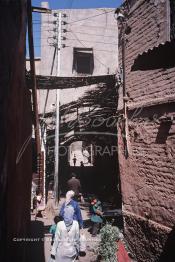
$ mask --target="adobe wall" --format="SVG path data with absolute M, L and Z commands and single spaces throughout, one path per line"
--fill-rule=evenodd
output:
M 119 157 L 120 167 L 120 173 L 122 184 L 123 209 L 125 220 L 125 230 L 126 236 L 131 248 L 136 254 L 138 261 L 156 261 L 160 255 L 170 232 L 174 225 L 175 219 L 175 212 L 174 208 L 175 202 L 174 192 L 175 184 L 174 176 L 175 168 L 174 160 L 175 152 L 175 121 L 165 123 L 161 121 L 161 117 L 168 112 L 168 116 L 173 116 L 175 103 L 169 105 L 163 105 L 147 108 L 143 108 L 141 112 L 134 118 L 133 111 L 129 112 L 129 124 L 128 122 L 129 136 L 128 142 L 129 156 L 127 160 L 124 156 L 122 135 L 119 131 L 118 137 L 120 145 Z
M 119 158 L 123 203 L 123 211 L 125 222 L 125 233 L 130 247 L 136 257 L 137 261 L 143 262 L 154 261 L 161 261 L 162 252 L 166 253 L 171 244 L 167 245 L 169 239 L 170 233 L 173 229 L 175 218 L 175 178 L 174 180 L 175 166 L 174 162 L 175 154 L 175 114 L 175 104 L 172 99 L 175 95 L 174 83 L 175 79 L 175 68 L 130 71 L 138 55 L 151 48 L 169 40 L 168 27 L 169 23 L 168 18 L 168 1 L 147 1 L 139 0 L 131 8 L 128 20 L 128 24 L 131 28 L 131 33 L 126 36 L 127 40 L 126 49 L 126 92 L 129 99 L 127 103 L 128 108 L 127 115 L 127 130 L 128 134 L 127 139 L 127 143 L 129 154 L 128 158 L 124 156 L 124 150 L 123 129 L 122 125 L 119 121 L 118 128 Z M 171 121 L 163 120 L 166 115 Z M 164 257 L 164 261 L 174 261 Z M 121 103 L 118 109 L 123 108 Z

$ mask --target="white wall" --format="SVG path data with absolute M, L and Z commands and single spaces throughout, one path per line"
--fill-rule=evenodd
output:
M 67 33 L 62 33 L 62 36 L 67 38 L 61 42 L 67 46 L 61 49 L 61 76 L 75 76 L 74 72 L 72 72 L 73 60 L 73 47 L 89 48 L 93 48 L 94 58 L 94 70 L 93 75 L 100 75 L 113 74 L 117 72 L 118 64 L 118 32 L 117 23 L 114 17 L 114 9 L 68 9 L 64 10 L 61 10 L 62 14 L 67 14 L 62 20 L 68 23 L 66 25 L 62 25 L 62 29 L 66 29 Z M 41 22 L 41 64 L 40 73 L 43 75 L 50 75 L 52 62 L 53 60 L 54 47 L 50 45 L 54 42 L 53 37 L 55 34 L 52 29 L 56 26 L 52 23 L 57 19 L 53 15 L 54 12 L 59 12 L 56 10 L 51 14 L 42 14 Z M 60 91 L 60 103 L 63 104 L 77 100 L 87 90 L 92 87 L 81 87 L 81 88 L 65 90 Z M 49 92 L 47 111 L 50 111 L 51 105 L 56 99 L 56 90 Z M 43 111 L 43 107 L 46 95 L 46 91 L 40 91 L 39 108 L 41 113 Z M 56 57 L 54 66 L 53 75 L 56 75 L 57 63 L 57 57 Z

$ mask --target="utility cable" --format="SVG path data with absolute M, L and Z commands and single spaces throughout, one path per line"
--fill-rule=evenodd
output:
M 94 43 L 106 44 L 111 45 L 117 45 L 117 43 L 111 43 L 107 42 L 109 43 L 104 42 L 96 41 L 81 39 L 79 39 L 80 41 Z M 76 39 L 66 38 L 66 40 L 68 40 L 73 41 L 78 39 Z
M 105 14 L 106 16 L 106 14 L 114 12 L 114 10 L 110 10 L 112 11 L 102 13 L 97 15 L 95 15 L 81 19 L 69 22 L 67 23 L 70 24 L 74 24 L 74 23 L 83 21 L 87 20 L 91 18 L 97 17 Z
M 43 114 L 42 118 L 43 116 L 43 120 L 44 119 L 46 111 L 47 104 L 49 92 L 49 88 L 47 91 L 45 102 Z M 53 72 L 54 65 L 56 54 L 56 48 L 55 46 L 54 51 L 52 63 L 50 75 L 52 76 Z
M 77 36 L 73 31 L 71 31 L 72 33 L 76 38 L 80 44 L 86 48 L 88 47 L 85 45 L 84 44 Z M 99 63 L 108 69 L 108 67 L 102 62 L 101 62 L 97 56 L 94 56 Z
M 81 32 L 73 31 L 77 34 L 90 35 L 95 36 L 104 37 L 115 38 L 116 40 L 116 37 L 111 35 L 112 36 L 106 35 L 101 35 L 88 33 L 84 32 Z M 68 31 L 66 32 L 70 32 L 72 31 Z

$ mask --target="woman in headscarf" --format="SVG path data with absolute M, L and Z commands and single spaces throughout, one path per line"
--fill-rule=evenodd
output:
M 80 242 L 80 238 L 79 225 L 77 221 L 73 219 L 74 215 L 74 208 L 70 205 L 69 204 L 65 206 L 64 215 L 64 220 L 58 223 L 56 229 L 55 238 L 51 252 L 51 257 L 57 262 L 70 262 L 75 261 L 78 255 L 79 251 Z
M 83 228 L 83 221 L 80 208 L 78 202 L 77 203 L 74 199 L 73 201 L 74 194 L 75 195 L 74 191 L 71 190 L 67 192 L 66 197 L 65 204 L 64 202 L 61 208 L 59 216 L 61 216 L 63 220 L 64 219 L 65 213 L 65 207 L 70 205 L 71 206 L 72 206 L 74 210 L 73 219 L 77 221 L 78 221 L 80 228 Z

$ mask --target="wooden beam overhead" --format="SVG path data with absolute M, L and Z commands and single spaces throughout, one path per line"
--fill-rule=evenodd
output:
M 41 89 L 45 90 L 50 89 L 48 90 L 59 89 L 65 89 L 81 87 L 85 86 L 89 86 L 94 84 L 105 83 L 109 81 L 114 81 L 115 79 L 115 75 L 106 75 L 92 76 L 72 77 L 65 77 L 47 76 L 37 75 L 36 78 L 37 85 L 37 89 Z M 26 76 L 26 80 L 28 88 L 31 89 L 32 87 L 32 83 L 30 74 L 27 74 Z
M 38 7 L 32 6 L 32 12 L 45 13 L 49 13 L 49 15 L 52 11 L 53 10 L 41 7 Z

